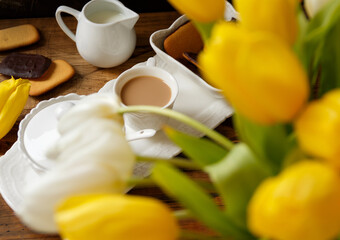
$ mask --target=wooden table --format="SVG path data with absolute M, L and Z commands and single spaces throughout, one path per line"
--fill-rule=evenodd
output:
M 163 12 L 161 13 L 146 13 L 140 14 L 140 18 L 135 27 L 137 35 L 137 46 L 131 58 L 123 64 L 117 67 L 106 69 L 101 69 L 93 66 L 84 61 L 78 53 L 74 42 L 64 34 L 57 24 L 54 18 L 17 19 L 5 20 L 0 20 L 0 28 L 5 28 L 27 23 L 31 23 L 39 29 L 41 36 L 40 42 L 30 46 L 14 50 L 17 52 L 41 54 L 52 59 L 63 59 L 70 63 L 75 69 L 76 73 L 74 77 L 69 81 L 59 86 L 53 90 L 38 97 L 30 97 L 22 113 L 11 131 L 4 138 L 0 140 L 0 156 L 6 153 L 17 139 L 18 125 L 25 115 L 41 101 L 74 92 L 81 95 L 85 95 L 97 92 L 106 82 L 117 77 L 122 72 L 128 69 L 137 63 L 146 61 L 148 58 L 155 55 L 149 43 L 149 38 L 152 33 L 159 29 L 168 28 L 173 21 L 180 16 L 175 12 Z M 20 222 L 13 212 L 7 205 L 5 201 L 0 197 L 0 240 L 6 240 L 23 239 L 27 240 L 32 239 L 61 239 L 57 236 L 37 234 L 31 231 Z M 170 208 L 177 209 L 181 207 L 175 201 L 167 197 L 160 189 L 153 187 L 154 188 L 135 189 L 129 193 L 155 197 L 162 200 L 169 204 Z M 235 136 L 230 119 L 229 119 L 216 129 L 235 141 Z M 186 220 L 181 222 L 182 228 L 208 232 L 205 228 L 195 221 Z M 65 17 L 65 23 L 74 31 L 77 23 L 73 17 Z M 187 173 L 196 178 L 208 178 L 205 174 L 195 171 L 188 171 Z M 13 51 L 0 52 L 0 61 L 6 56 Z M 0 74 L 0 81 L 8 78 Z

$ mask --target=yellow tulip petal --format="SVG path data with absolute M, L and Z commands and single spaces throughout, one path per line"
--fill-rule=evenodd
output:
M 303 239 L 314 240 L 323 240 L 332 239 L 340 233 L 340 208 L 339 204 L 340 200 L 340 178 L 335 170 L 327 165 L 314 161 L 303 161 L 286 169 L 277 177 L 266 180 L 257 189 L 250 202 L 248 210 L 248 223 L 249 227 L 254 234 L 271 239 L 288 240 L 299 240 Z
M 83 196 L 75 196 L 68 199 L 58 207 L 55 215 L 56 221 L 60 229 L 61 234 L 65 239 L 72 240 L 94 240 L 98 239 L 103 240 L 121 239 L 128 240 L 175 240 L 178 236 L 178 227 L 175 219 L 170 210 L 163 204 L 157 200 L 145 197 L 114 195 L 87 195 Z
M 203 69 L 203 75 L 210 82 L 223 90 L 223 94 L 240 113 L 256 122 L 263 124 L 271 124 L 279 122 L 288 122 L 292 120 L 304 105 L 307 100 L 309 94 L 309 90 L 307 77 L 302 67 L 297 58 L 287 45 L 272 35 L 261 32 L 249 32 L 241 27 L 226 23 L 219 23 L 212 32 L 212 38 L 206 45 L 204 50 L 198 59 Z
M 15 89 L 15 84 L 16 82 L 14 78 L 12 78 L 1 82 L 0 85 L 0 112 L 1 112 L 9 97 L 13 92 Z
M 19 116 L 23 109 L 26 103 L 29 94 L 30 84 L 28 80 L 20 79 L 15 80 L 14 78 L 0 82 L 0 139 L 6 135 L 10 130 Z
M 323 102 L 329 106 L 330 106 L 335 110 L 340 112 L 340 89 L 333 89 L 332 91 L 326 92 L 328 93 L 323 96 Z
M 187 15 L 190 19 L 200 22 L 205 23 L 207 23 L 222 19 L 224 18 L 224 12 L 226 5 L 226 4 L 225 0 L 216 0 L 212 1 L 204 0 L 168 0 L 176 9 L 182 13 Z
M 339 158 L 340 154 L 340 134 L 339 136 L 340 128 L 340 90 L 333 90 L 325 95 L 322 99 L 311 102 L 296 120 L 295 123 L 296 134 L 301 148 L 307 153 L 322 159 L 330 163 L 339 169 L 340 169 L 340 162 Z
M 241 25 L 251 31 L 262 31 L 269 32 L 276 35 L 287 43 L 292 44 L 294 43 L 297 35 L 298 30 L 297 19 L 296 11 L 298 2 L 297 0 L 263 0 L 259 1 L 255 0 L 236 0 L 235 4 L 236 8 L 239 12 L 241 17 Z

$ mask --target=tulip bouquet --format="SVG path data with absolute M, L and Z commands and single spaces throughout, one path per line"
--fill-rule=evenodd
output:
M 44 232 L 59 232 L 63 238 L 71 240 L 110 239 L 166 240 L 183 239 L 212 239 L 202 234 L 184 233 L 179 228 L 176 218 L 187 217 L 195 218 L 224 239 L 245 240 L 249 239 L 314 240 L 336 239 L 340 234 L 340 134 L 340 53 L 340 0 L 307 0 L 303 2 L 296 0 L 235 0 L 235 6 L 240 15 L 240 21 L 236 23 L 223 21 L 225 0 L 168 0 L 179 10 L 191 19 L 201 34 L 205 44 L 198 61 L 204 78 L 210 83 L 221 89 L 225 97 L 235 109 L 233 119 L 240 141 L 235 143 L 213 130 L 180 113 L 149 106 L 139 106 L 119 107 L 118 100 L 110 96 L 91 96 L 75 106 L 61 120 L 59 126 L 61 137 L 54 154 L 59 166 L 44 175 L 38 183 L 28 188 L 25 202 L 19 213 L 20 218 L 33 229 Z M 170 117 L 187 124 L 203 133 L 207 138 L 197 138 L 168 127 L 163 129 L 169 138 L 182 149 L 189 160 L 176 158 L 166 160 L 135 156 L 124 138 L 121 115 L 125 113 L 145 111 Z M 180 202 L 184 209 L 174 213 L 163 203 L 158 200 L 146 197 L 123 195 L 124 190 L 130 184 L 137 185 L 154 183 Z M 153 161 L 151 176 L 146 179 L 134 179 L 131 174 L 135 161 Z M 212 187 L 193 180 L 179 169 L 184 167 L 199 169 L 209 174 Z M 206 190 L 213 188 L 221 197 L 224 208 L 219 207 Z M 93 145 L 92 139 L 102 139 Z M 97 126 L 93 131 L 90 126 Z

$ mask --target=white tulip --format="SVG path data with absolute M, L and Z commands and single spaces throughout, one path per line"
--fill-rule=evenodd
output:
M 59 202 L 69 196 L 80 194 L 101 193 L 123 193 L 126 187 L 126 180 L 131 176 L 135 161 L 135 157 L 124 135 L 121 116 L 116 113 L 118 105 L 116 98 L 104 95 L 94 95 L 85 98 L 72 108 L 61 118 L 58 126 L 60 130 L 61 136 L 54 148 L 54 153 L 57 163 L 56 167 L 46 173 L 36 182 L 28 186 L 24 195 L 25 200 L 19 210 L 18 214 L 22 221 L 31 228 L 36 231 L 47 233 L 57 233 L 58 229 L 54 221 L 54 209 Z
M 304 2 L 305 6 L 304 4 L 307 13 L 310 18 L 314 17 L 317 13 L 324 5 L 330 1 L 331 0 L 305 0 Z
M 121 115 L 117 114 L 117 110 L 120 106 L 120 103 L 118 97 L 114 95 L 100 94 L 95 94 L 86 97 L 80 101 L 82 102 L 71 109 L 73 110 L 63 115 L 60 121 L 58 128 L 61 134 L 69 131 L 78 126 L 83 120 L 93 118 L 97 119 L 97 118 L 113 120 L 119 124 L 123 125 L 123 119 Z

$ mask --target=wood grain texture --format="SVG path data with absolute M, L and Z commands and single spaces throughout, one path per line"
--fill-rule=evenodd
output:
M 72 79 L 52 90 L 38 97 L 29 97 L 26 105 L 18 120 L 11 131 L 4 138 L 0 140 L 0 156 L 4 154 L 12 145 L 17 139 L 18 125 L 25 115 L 41 101 L 51 98 L 70 93 L 84 94 L 85 95 L 97 92 L 106 82 L 117 77 L 122 72 L 136 64 L 145 61 L 150 57 L 155 55 L 149 43 L 149 38 L 152 33 L 159 29 L 168 28 L 173 21 L 180 16 L 175 12 L 164 12 L 162 13 L 144 13 L 140 15 L 140 19 L 135 27 L 137 35 L 137 45 L 133 54 L 129 60 L 123 64 L 114 68 L 104 69 L 98 68 L 89 64 L 82 59 L 77 52 L 75 43 L 62 32 L 58 26 L 54 18 L 42 18 L 20 19 L 9 20 L 7 19 L 0 20 L 0 28 L 5 28 L 27 23 L 32 24 L 37 27 L 41 35 L 41 40 L 33 45 L 10 51 L 4 52 L 0 52 L 0 61 L 11 52 L 16 52 L 40 54 L 50 58 L 53 60 L 62 59 L 70 63 L 74 68 L 76 73 Z M 0 240 L 22 240 L 45 239 L 54 240 L 61 239 L 57 236 L 43 235 L 32 232 L 22 224 L 0 196 Z M 177 202 L 172 199 L 167 197 L 159 188 L 155 188 L 134 189 L 129 193 L 154 197 L 165 202 L 173 209 L 180 209 L 181 207 Z M 230 119 L 228 119 L 216 129 L 233 140 L 237 139 Z M 195 221 L 189 220 L 181 221 L 181 226 L 186 229 L 190 229 L 198 231 L 211 232 Z M 208 180 L 208 178 L 204 173 L 197 171 L 187 171 L 189 175 L 195 178 Z M 64 22 L 74 31 L 76 27 L 76 20 L 71 17 L 66 17 Z M 0 81 L 7 79 L 7 77 L 0 75 Z M 220 202 L 218 196 L 215 196 L 217 202 Z

